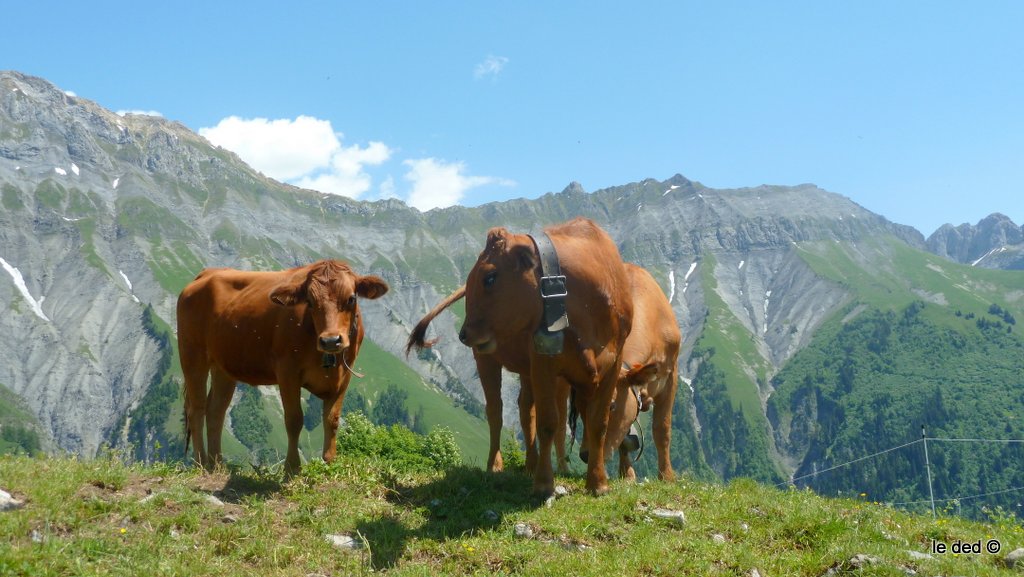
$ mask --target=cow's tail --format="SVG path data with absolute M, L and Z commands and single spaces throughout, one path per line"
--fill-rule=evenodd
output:
M 437 305 L 425 316 L 420 320 L 414 328 L 407 342 L 406 351 L 407 357 L 413 347 L 420 349 L 433 345 L 437 340 L 426 341 L 425 337 L 427 329 L 431 321 L 452 304 L 465 296 L 465 285 L 461 286 Z

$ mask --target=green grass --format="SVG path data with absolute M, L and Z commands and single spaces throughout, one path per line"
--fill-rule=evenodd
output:
M 12 212 L 24 209 L 25 205 L 21 197 L 21 193 L 19 189 L 8 183 L 4 183 L 0 191 L 0 198 L 5 209 Z
M 209 474 L 166 466 L 125 465 L 112 456 L 92 461 L 58 458 L 1 457 L 0 470 L 3 488 L 25 502 L 25 507 L 0 514 L 0 575 L 267 575 L 280 576 L 385 574 L 394 575 L 750 575 L 755 568 L 761 575 L 821 576 L 833 568 L 839 574 L 904 575 L 908 569 L 923 575 L 1013 575 L 1000 565 L 1006 553 L 1024 545 L 1024 529 L 1005 514 L 983 524 L 941 515 L 938 519 L 907 514 L 862 499 L 828 500 L 806 491 L 778 490 L 740 479 L 727 485 L 699 483 L 685 476 L 676 483 L 627 484 L 616 480 L 609 495 L 597 499 L 586 494 L 580 477 L 557 479 L 570 493 L 547 507 L 530 495 L 530 479 L 519 471 L 491 474 L 463 466 L 436 473 L 416 473 L 372 457 L 353 459 L 342 456 L 333 465 L 309 464 L 298 477 L 285 482 L 278 471 L 234 471 Z M 998 541 L 1001 553 L 972 555 L 932 554 L 932 543 L 977 542 Z M 331 534 L 353 535 L 364 547 L 354 551 L 338 550 L 325 540 Z M 682 511 L 687 518 L 682 525 L 654 516 L 656 507 Z M 857 572 L 850 560 L 861 553 L 877 561 Z M 517 523 L 531 528 L 533 537 L 515 537 Z M 931 555 L 922 559 L 912 558 L 909 551 Z M 219 505 L 207 500 L 212 493 L 224 503 Z
M 917 300 L 925 300 L 952 310 L 982 313 L 994 302 L 1012 311 L 1016 315 L 1024 313 L 1024 298 L 1020 295 L 1024 288 L 1024 276 L 1017 271 L 1008 271 L 981 269 L 952 262 L 932 254 L 915 249 L 892 237 L 882 237 L 867 241 L 858 246 L 828 242 L 803 243 L 799 245 L 800 256 L 821 276 L 839 283 L 855 294 L 858 301 L 882 310 L 900 310 Z M 948 315 L 938 315 L 931 318 L 948 322 Z
M 166 291 L 172 294 L 179 294 L 189 282 L 193 280 L 203 267 L 202 261 L 194 255 L 184 242 L 176 241 L 169 246 L 160 244 L 154 245 L 151 251 L 151 257 L 147 262 L 157 281 Z
M 406 405 L 410 414 L 416 414 L 419 408 L 423 406 L 426 431 L 438 425 L 451 429 L 466 461 L 482 466 L 486 461 L 489 438 L 485 422 L 456 407 L 452 400 L 426 383 L 409 367 L 368 339 L 364 339 L 354 369 L 366 375 L 363 379 L 353 377 L 349 387 L 360 391 L 372 408 L 375 400 L 392 382 L 409 394 Z

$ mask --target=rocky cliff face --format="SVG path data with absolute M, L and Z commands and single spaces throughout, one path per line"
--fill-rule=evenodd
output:
M 580 215 L 595 219 L 612 234 L 625 258 L 651 270 L 671 300 L 685 337 L 681 374 L 691 378 L 697 368 L 685 361 L 706 324 L 710 297 L 723 304 L 743 329 L 770 375 L 810 341 L 817 327 L 850 297 L 847 288 L 816 275 L 799 254 L 801 242 L 853 243 L 879 236 L 894 236 L 915 247 L 924 247 L 922 235 L 907 227 L 896 225 L 844 198 L 811 185 L 714 190 L 678 175 L 662 182 L 652 179 L 587 194 L 577 183 L 541 198 L 419 212 L 395 200 L 367 203 L 290 187 L 262 177 L 230 153 L 215 147 L 180 124 L 149 116 L 118 116 L 91 102 L 67 95 L 41 79 L 0 72 L 0 186 L 4 192 L 0 219 L 0 256 L 25 279 L 23 292 L 8 271 L 0 275 L 0 382 L 24 397 L 63 449 L 90 455 L 119 434 L 117 426 L 153 378 L 158 350 L 142 329 L 142 309 L 148 304 L 173 328 L 175 295 L 204 265 L 262 269 L 293 266 L 326 256 L 348 259 L 359 272 L 382 275 L 393 287 L 387 298 L 363 304 L 368 337 L 399 358 L 410 327 L 440 299 L 463 282 L 481 247 L 488 227 L 500 225 L 526 233 Z M 457 342 L 458 317 L 448 312 L 433 324 L 440 341 L 433 351 L 406 361 L 428 382 L 453 395 L 481 395 L 470 351 Z M 514 424 L 515 385 L 505 388 L 507 421 Z M 771 390 L 751 371 L 751 384 L 763 401 Z
M 1024 270 L 1024 227 L 1016 225 L 1010 218 L 996 212 L 973 225 L 966 223 L 956 226 L 945 224 L 933 233 L 927 240 L 927 247 L 929 251 L 958 262 L 987 268 Z

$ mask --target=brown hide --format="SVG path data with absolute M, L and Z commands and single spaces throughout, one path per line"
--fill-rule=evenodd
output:
M 636 478 L 627 453 L 620 446 L 639 410 L 648 410 L 653 403 L 654 409 L 652 424 L 654 445 L 657 450 L 659 478 L 670 481 L 676 478 L 671 465 L 669 448 L 671 433 L 672 408 L 678 384 L 677 361 L 681 340 L 681 334 L 671 305 L 654 278 L 644 268 L 631 264 L 626 264 L 631 283 L 634 309 L 632 329 L 625 343 L 622 358 L 630 370 L 621 369 L 605 449 L 620 448 L 619 470 L 622 477 Z M 635 391 L 639 392 L 639 403 Z
M 539 287 L 539 255 L 530 237 L 498 228 L 489 231 L 486 245 L 465 284 L 466 318 L 459 338 L 473 349 L 484 393 L 491 432 L 491 456 L 488 465 L 492 470 L 502 466 L 496 445 L 501 423 L 501 368 L 520 374 L 521 385 L 520 408 L 527 445 L 528 466 L 534 471 L 534 491 L 545 496 L 554 490 L 551 450 L 556 432 L 564 430 L 564 393 L 560 393 L 559 379 L 565 380 L 587 404 L 585 444 L 595 458 L 588 467 L 586 487 L 596 495 L 607 492 L 607 477 L 603 465 L 608 412 L 618 378 L 623 344 L 630 330 L 633 307 L 628 278 L 616 246 L 604 231 L 590 220 L 579 218 L 545 229 L 557 250 L 562 273 L 566 276 L 569 327 L 564 331 L 565 343 L 560 355 L 541 355 L 533 349 L 533 335 L 541 323 L 542 309 Z M 528 421 L 536 422 L 537 449 L 533 448 Z
M 323 458 L 329 462 L 335 457 L 335 440 L 342 402 L 364 334 L 357 297 L 376 299 L 388 292 L 388 285 L 375 275 L 359 276 L 341 261 L 325 260 L 303 267 L 274 272 L 252 272 L 229 269 L 205 269 L 180 294 L 177 307 L 178 340 L 185 385 L 186 443 L 193 442 L 195 460 L 209 469 L 221 460 L 221 436 L 225 415 L 233 395 L 236 381 L 257 385 L 279 385 L 289 442 L 285 466 L 289 475 L 299 471 L 298 439 L 303 420 L 300 392 L 303 387 L 323 400 L 324 436 Z M 324 367 L 325 353 L 341 357 L 334 367 Z M 202 443 L 205 423 L 207 444 Z M 207 378 L 212 382 L 207 393 Z

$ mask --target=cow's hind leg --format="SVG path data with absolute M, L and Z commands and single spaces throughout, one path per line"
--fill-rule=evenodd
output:
M 211 383 L 207 401 L 207 418 L 206 427 L 210 467 L 216 467 L 222 463 L 222 436 L 226 414 L 234 394 L 236 381 L 220 369 L 215 367 L 211 372 Z
M 566 450 L 568 422 L 568 405 L 570 393 L 570 384 L 563 378 L 560 377 L 556 379 L 556 395 L 557 421 L 554 439 L 554 444 L 556 459 L 556 466 L 558 474 L 563 475 L 569 475 L 569 468 Z
M 184 381 L 184 402 L 186 446 L 190 440 L 193 447 L 193 458 L 196 464 L 209 468 L 210 463 L 203 432 L 206 426 L 206 416 L 207 394 L 206 387 L 209 374 L 209 367 L 205 358 L 198 354 L 190 353 L 190 347 L 182 345 L 180 349 Z

